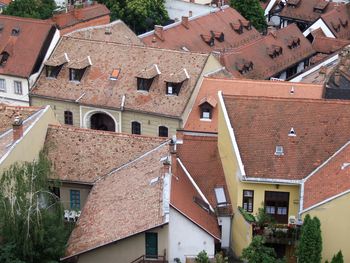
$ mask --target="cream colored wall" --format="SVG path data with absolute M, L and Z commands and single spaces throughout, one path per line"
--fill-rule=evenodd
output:
M 254 190 L 254 199 L 253 214 L 257 214 L 259 208 L 262 207 L 262 203 L 264 202 L 265 196 L 265 191 L 288 192 L 289 192 L 289 207 L 288 216 L 293 215 L 297 217 L 299 208 L 299 185 L 284 185 L 266 184 L 240 183 L 238 186 L 237 198 L 238 206 L 242 206 L 243 198 L 243 190 Z
M 83 254 L 79 256 L 78 263 L 94 263 L 98 262 L 105 263 L 129 263 L 141 256 L 145 254 L 145 232 L 137 235 L 127 238 L 110 245 L 104 246 L 99 248 Z M 162 256 L 165 248 L 168 252 L 168 225 L 157 228 L 148 232 L 158 232 L 158 254 Z
M 63 183 L 60 187 L 60 200 L 63 205 L 64 209 L 66 209 L 70 210 L 70 190 L 79 190 L 80 192 L 80 206 L 82 210 L 85 204 L 91 189 L 91 186 L 78 184 L 71 184 Z
M 115 123 L 117 133 L 118 132 L 120 132 L 120 123 L 121 115 L 120 111 L 113 110 L 107 109 L 103 109 L 92 107 L 84 106 L 80 106 L 81 122 L 81 127 L 88 128 L 89 128 L 91 127 L 90 123 L 90 119 L 93 114 L 98 113 L 104 113 L 108 115 L 113 118 Z
M 79 127 L 80 127 L 80 114 L 79 105 L 75 103 L 49 99 L 36 97 L 31 97 L 31 105 L 34 106 L 43 106 L 50 105 L 54 112 L 58 121 L 62 124 L 64 124 L 64 111 L 68 110 L 72 112 L 73 114 L 73 125 Z
M 194 103 L 197 97 L 202 84 L 203 79 L 204 75 L 208 74 L 209 73 L 222 68 L 222 66 L 218 60 L 212 55 L 210 55 L 207 60 L 205 65 L 198 79 L 195 87 L 188 102 L 182 115 L 182 129 L 186 122 L 193 107 L 197 107 L 199 105 L 194 105 Z
M 308 214 L 313 217 L 316 216 L 320 219 L 321 223 L 322 239 L 323 244 L 322 257 L 322 261 L 326 260 L 331 261 L 334 254 L 341 250 L 344 257 L 344 262 L 350 262 L 350 247 L 349 243 L 350 231 L 350 193 L 342 196 L 322 205 L 311 210 L 303 214 L 303 219 L 307 213 Z
M 2 161 L 0 164 L 0 172 L 7 168 L 16 162 L 32 161 L 37 158 L 40 151 L 43 147 L 46 135 L 48 124 L 58 124 L 53 112 L 50 108 L 47 108 L 43 114 L 25 135 L 18 141 L 16 145 Z
M 236 256 L 241 256 L 242 252 L 243 249 L 247 247 L 250 243 L 252 239 L 252 225 L 246 221 L 242 215 L 238 210 L 236 207 L 233 219 L 232 235 L 232 247 L 234 252 Z
M 131 121 L 139 121 L 141 124 L 141 135 L 158 136 L 158 126 L 164 126 L 168 127 L 168 133 L 169 137 L 176 134 L 177 129 L 181 128 L 181 121 L 178 119 L 173 119 L 146 114 L 127 111 L 122 113 L 122 132 L 127 133 L 131 133 Z

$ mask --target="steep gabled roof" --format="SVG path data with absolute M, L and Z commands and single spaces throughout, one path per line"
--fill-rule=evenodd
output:
M 304 178 L 349 140 L 350 136 L 350 102 L 344 101 L 335 101 L 300 99 L 291 99 L 251 97 L 224 96 L 224 101 L 237 142 L 239 150 L 247 177 L 276 179 L 299 180 Z M 283 146 L 282 155 L 276 154 L 276 146 Z
M 23 18 L 11 16 L 0 15 L 0 54 L 6 52 L 9 56 L 5 64 L 0 67 L 0 74 L 16 76 L 24 78 L 28 78 L 35 70 L 39 70 L 40 63 L 43 58 L 42 52 L 46 52 L 45 48 L 48 48 L 47 44 L 50 43 L 52 37 L 55 29 L 52 22 L 37 19 Z
M 123 167 L 97 181 L 90 193 L 81 215 L 69 239 L 65 257 L 71 257 L 83 253 L 156 227 L 168 223 L 164 215 L 163 200 L 162 198 L 164 186 L 163 178 L 159 178 L 155 183 L 151 183 L 151 180 L 163 176 L 164 166 L 160 159 L 168 154 L 168 144 L 162 144 L 148 152 L 140 158 L 134 160 Z M 120 153 L 118 157 L 123 156 Z
M 57 180 L 93 184 L 99 177 L 108 173 L 113 169 L 121 166 L 149 151 L 164 141 L 164 138 L 150 137 L 99 131 L 88 129 L 82 129 L 69 126 L 50 126 L 48 130 L 45 145 L 48 150 L 48 155 L 52 162 Z
M 295 1 L 289 1 L 293 4 L 288 4 L 288 2 L 281 12 L 280 16 L 295 20 L 300 20 L 308 22 L 313 22 L 317 20 L 322 14 L 321 12 L 315 12 L 315 8 L 319 9 L 320 11 L 320 7 L 322 9 L 324 13 L 328 12 L 333 9 L 336 4 L 336 3 L 325 1 L 327 0 L 297 0 Z
M 235 48 L 251 42 L 261 37 L 260 33 L 253 27 L 250 29 L 250 23 L 238 13 L 234 8 L 225 7 L 220 10 L 202 16 L 189 18 L 187 23 L 179 22 L 163 28 L 162 39 L 153 31 L 140 36 L 142 40 L 147 46 L 179 50 L 185 50 L 208 53 L 214 50 L 219 50 Z M 206 38 L 210 39 L 213 35 L 213 46 L 205 42 Z M 242 30 L 242 33 L 237 32 L 240 30 L 234 30 L 235 25 Z M 221 33 L 223 34 L 223 41 L 219 40 Z
M 229 52 L 224 53 L 221 57 L 221 61 L 234 76 L 238 78 L 261 79 L 267 79 L 281 72 L 316 53 L 309 41 L 304 37 L 302 33 L 295 24 L 291 24 L 286 27 L 270 33 L 266 36 L 254 42 Z
M 335 52 L 350 44 L 350 40 L 334 38 L 318 36 L 316 36 L 313 41 L 312 44 L 313 48 L 318 52 L 326 54 L 330 54 Z
M 331 31 L 337 38 L 344 39 L 350 39 L 350 5 L 349 3 L 345 5 L 343 4 L 339 4 L 332 10 L 321 16 L 322 19 L 326 24 Z
M 74 38 L 64 36 L 61 40 L 50 59 L 58 57 L 66 52 L 71 62 L 79 61 L 89 56 L 92 64 L 86 71 L 80 83 L 75 83 L 69 80 L 69 66 L 64 65 L 57 78 L 46 78 L 45 71 L 42 72 L 35 86 L 32 91 L 32 95 L 74 101 L 80 98 L 78 103 L 102 107 L 107 107 L 118 109 L 122 107 L 123 96 L 125 95 L 124 109 L 139 111 L 180 118 L 192 93 L 209 56 L 204 54 L 174 51 L 131 45 L 126 45 L 115 43 Z M 155 64 L 157 65 L 161 74 L 154 78 L 149 92 L 141 92 L 137 90 L 137 74 L 141 71 L 150 67 Z M 189 77 L 183 84 L 178 96 L 167 96 L 165 80 L 172 75 L 185 69 Z M 110 76 L 116 68 L 120 72 L 117 80 L 111 80 Z
M 322 85 L 300 83 L 296 83 L 281 81 L 250 80 L 238 79 L 226 79 L 204 78 L 199 92 L 196 98 L 196 100 L 184 127 L 184 130 L 206 132 L 217 132 L 218 128 L 218 106 L 214 107 L 212 111 L 211 121 L 200 121 L 201 110 L 198 105 L 203 98 L 210 96 L 217 99 L 218 91 L 222 91 L 226 95 L 236 95 L 259 96 L 271 97 L 292 98 L 300 98 L 321 99 L 323 94 L 324 89 Z
M 350 190 L 350 179 L 349 181 L 350 173 L 349 165 L 350 163 L 350 143 L 348 142 L 338 150 L 334 155 L 330 156 L 330 158 L 314 171 L 310 175 L 304 182 L 303 210 L 308 209 L 316 205 L 321 203 L 326 200 L 334 197 Z

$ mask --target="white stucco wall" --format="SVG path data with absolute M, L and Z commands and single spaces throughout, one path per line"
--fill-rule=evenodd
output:
M 220 217 L 218 218 L 219 222 L 219 226 L 220 224 L 222 229 L 221 242 L 221 247 L 224 248 L 229 248 L 230 246 L 230 241 L 231 235 L 230 237 L 231 229 L 231 217 Z
M 202 229 L 196 225 L 177 211 L 171 207 L 170 212 L 169 235 L 169 263 L 173 263 L 175 258 L 179 258 L 182 262 L 186 262 L 186 258 L 191 256 L 195 257 L 200 251 L 205 250 L 209 256 L 214 256 L 215 251 L 215 247 L 214 238 Z
M 335 38 L 335 37 L 328 27 L 320 17 L 319 19 L 303 32 L 303 34 L 305 37 L 315 30 L 320 28 L 327 37 Z
M 12 105 L 29 106 L 28 85 L 28 80 L 24 78 L 15 77 L 6 75 L 0 75 L 0 79 L 4 79 L 6 84 L 6 91 L 0 91 L 0 103 L 6 103 Z M 14 89 L 14 81 L 18 81 L 22 83 L 22 94 L 15 94 Z

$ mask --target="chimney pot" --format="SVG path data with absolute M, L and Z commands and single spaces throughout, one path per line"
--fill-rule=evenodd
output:
M 164 40 L 163 31 L 163 26 L 157 25 L 155 25 L 154 30 L 155 35 L 161 40 Z
M 23 136 L 23 121 L 21 117 L 22 116 L 16 116 L 12 125 L 13 127 L 13 141 L 17 141 L 19 139 Z
M 182 16 L 182 19 L 181 24 L 187 29 L 189 29 L 189 18 L 186 16 Z

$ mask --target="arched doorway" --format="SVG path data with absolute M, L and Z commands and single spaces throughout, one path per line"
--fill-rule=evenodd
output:
M 90 127 L 91 129 L 109 131 L 116 131 L 114 119 L 108 115 L 104 113 L 96 113 L 90 116 Z

